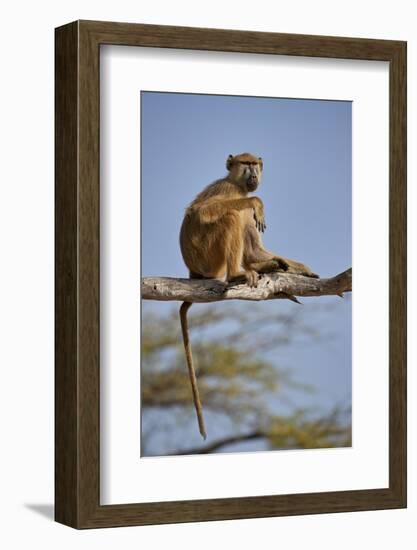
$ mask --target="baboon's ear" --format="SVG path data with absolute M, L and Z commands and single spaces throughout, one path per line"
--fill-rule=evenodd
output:
M 233 161 L 234 158 L 232 154 L 230 154 L 227 159 L 226 163 L 226 167 L 228 171 L 230 171 Z
M 263 161 L 262 157 L 258 157 L 259 165 L 260 163 L 261 170 L 263 170 Z

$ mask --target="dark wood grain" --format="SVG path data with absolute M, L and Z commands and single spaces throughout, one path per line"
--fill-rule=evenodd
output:
M 56 29 L 56 371 L 56 430 L 56 520 L 76 528 L 89 528 L 183 522 L 398 508 L 406 507 L 406 43 L 394 41 L 299 35 L 102 22 L 79 21 Z M 119 505 L 100 505 L 99 406 L 100 369 L 99 344 L 99 306 L 100 300 L 99 259 L 99 54 L 101 44 L 109 44 L 315 57 L 388 61 L 390 65 L 390 319 L 389 339 L 390 349 L 389 382 L 389 488 L 320 493 Z
M 77 450 L 80 443 L 78 436 L 77 353 L 78 346 L 77 333 L 77 243 L 78 239 L 77 216 L 77 174 L 78 164 L 77 153 L 78 145 L 77 138 L 78 68 L 77 57 L 78 24 L 73 22 L 62 31 L 56 32 L 55 71 L 55 212 L 55 520 L 70 525 L 78 525 L 78 469 Z
M 407 188 L 406 182 L 407 136 L 407 100 L 406 77 L 407 65 L 406 42 L 394 51 L 390 64 L 390 174 L 389 199 L 389 362 L 390 391 L 389 396 L 389 455 L 390 487 L 406 505 L 406 466 L 407 452 L 406 407 L 407 398 L 406 385 L 407 347 L 406 339 L 407 333 Z

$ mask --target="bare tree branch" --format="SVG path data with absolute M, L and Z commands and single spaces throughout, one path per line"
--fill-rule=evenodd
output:
M 226 283 L 216 279 L 191 279 L 164 277 L 146 277 L 142 279 L 141 291 L 143 299 L 162 301 L 183 301 L 204 303 L 234 299 L 256 301 L 275 299 L 290 299 L 294 301 L 298 301 L 294 296 L 308 297 L 330 295 L 337 295 L 342 296 L 344 292 L 352 291 L 352 270 L 351 268 L 331 278 L 314 278 L 288 273 L 276 272 L 261 275 L 256 288 L 251 288 L 244 282 Z
M 258 428 L 248 433 L 218 439 L 207 445 L 180 450 L 171 454 L 181 455 L 202 454 L 207 454 L 215 452 L 228 445 L 244 442 L 255 439 L 264 439 L 268 440 L 272 448 L 280 449 L 305 448 L 325 448 L 333 447 L 335 442 L 332 438 L 336 438 L 337 447 L 351 446 L 351 425 L 343 425 L 338 422 L 338 413 L 336 409 L 328 417 L 314 420 L 302 420 L 294 424 L 294 417 L 291 419 L 279 417 L 274 418 L 272 425 L 267 429 Z M 305 438 L 307 433 L 316 442 L 313 444 L 311 439 Z M 294 447 L 294 441 L 298 443 Z
M 263 438 L 267 438 L 267 433 L 260 430 L 257 430 L 250 433 L 228 437 L 223 438 L 216 441 L 209 445 L 202 447 L 197 447 L 172 453 L 172 455 L 181 455 L 204 454 L 208 454 L 216 451 L 224 446 L 238 443 L 243 442 L 254 439 Z

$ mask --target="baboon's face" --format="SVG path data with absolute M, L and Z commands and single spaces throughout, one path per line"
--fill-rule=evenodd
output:
M 246 188 L 248 192 L 254 192 L 257 188 L 259 184 L 261 179 L 262 171 L 260 166 L 258 162 L 252 162 L 249 161 L 245 162 L 238 162 L 238 179 Z
M 262 159 L 253 155 L 245 153 L 245 154 L 234 156 L 230 155 L 227 161 L 227 167 L 229 171 L 229 177 L 247 192 L 254 192 L 257 188 L 261 181 L 263 164 L 262 163 Z

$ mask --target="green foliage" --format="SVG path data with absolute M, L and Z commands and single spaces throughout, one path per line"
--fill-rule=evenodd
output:
M 307 387 L 296 383 L 286 371 L 258 352 L 260 348 L 269 350 L 288 345 L 294 337 L 318 338 L 317 332 L 303 325 L 297 317 L 297 310 L 290 314 L 270 314 L 251 305 L 251 315 L 246 314 L 247 308 L 206 306 L 192 310 L 190 317 L 191 337 L 200 394 L 206 416 L 212 414 L 229 421 L 233 435 L 227 435 L 204 450 L 204 443 L 189 452 L 215 452 L 224 446 L 257 437 L 264 440 L 271 449 L 284 448 L 310 448 L 344 446 L 350 445 L 350 425 L 337 410 L 321 416 L 306 410 L 294 410 L 287 416 L 277 414 L 270 405 L 279 395 L 284 400 L 286 390 L 312 391 Z M 141 349 L 142 361 L 141 384 L 142 421 L 143 425 L 142 443 L 145 448 L 156 427 L 161 434 L 175 415 L 176 420 L 178 441 L 184 441 L 179 432 L 186 429 L 187 422 L 195 430 L 194 410 L 179 324 L 178 313 L 175 309 L 167 315 L 159 315 L 149 312 L 143 315 Z M 174 454 L 186 451 L 181 444 L 177 443 L 176 450 L 157 454 Z M 152 429 L 148 414 L 157 411 L 157 421 Z
M 268 431 L 266 432 L 271 448 L 288 449 L 305 449 L 339 447 L 351 446 L 351 432 L 350 425 L 344 424 L 339 410 L 336 410 L 326 416 L 313 419 L 308 418 L 308 411 L 300 410 L 289 416 L 284 417 L 280 416 L 272 416 Z

